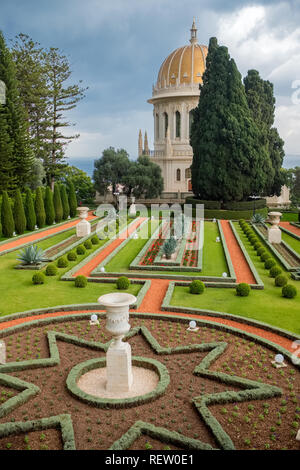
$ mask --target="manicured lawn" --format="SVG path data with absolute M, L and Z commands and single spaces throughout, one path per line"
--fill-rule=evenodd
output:
M 216 242 L 216 237 L 220 235 L 217 224 L 212 222 L 205 222 L 204 233 L 203 269 L 201 272 L 193 272 L 193 276 L 217 276 L 221 277 L 223 272 L 228 272 L 228 269 L 222 244 Z M 129 241 L 109 263 L 105 267 L 106 271 L 123 273 L 130 272 L 134 273 L 135 271 L 129 270 L 129 266 L 146 243 L 148 240 L 133 240 L 135 239 Z M 167 274 L 167 271 L 138 271 L 139 273 L 143 272 L 159 274 Z M 185 275 L 190 276 L 191 272 L 172 272 L 169 274 L 176 275 Z
M 249 297 L 240 298 L 235 295 L 235 289 L 221 288 L 207 288 L 203 295 L 196 295 L 190 294 L 188 288 L 184 287 L 176 287 L 171 302 L 172 305 L 219 311 L 233 314 L 257 320 L 300 334 L 300 283 L 289 279 L 289 283 L 294 284 L 298 291 L 297 297 L 293 299 L 286 299 L 281 296 L 281 288 L 274 287 L 274 279 L 269 277 L 268 272 L 264 267 L 264 264 L 257 255 L 251 244 L 250 244 L 236 222 L 235 226 L 265 286 L 265 290 L 251 290 Z
M 298 213 L 292 213 L 284 212 L 286 213 L 282 213 L 281 221 L 282 219 L 282 221 L 286 221 L 297 222 L 298 220 Z
M 35 271 L 19 270 L 15 270 L 14 266 L 18 264 L 16 259 L 18 251 L 9 253 L 0 257 L 0 315 L 5 315 L 16 312 L 39 308 L 49 307 L 57 305 L 84 303 L 92 303 L 97 302 L 98 297 L 103 294 L 116 290 L 115 285 L 106 283 L 88 283 L 87 288 L 76 288 L 73 281 L 59 281 L 60 276 L 69 270 L 88 255 L 106 242 L 106 240 L 101 240 L 99 244 L 94 246 L 92 250 L 87 250 L 85 255 L 78 256 L 77 260 L 69 263 L 68 267 L 63 269 L 59 269 L 59 275 L 52 277 L 46 277 L 46 281 L 44 285 L 33 285 L 31 279 Z M 41 248 L 45 249 L 63 240 L 74 233 L 74 229 L 67 232 L 62 233 L 38 243 Z M 139 292 L 141 285 L 131 285 L 128 291 L 134 295 Z
M 299 254 L 300 254 L 300 241 L 296 239 L 288 234 L 286 232 L 282 231 L 282 240 L 283 240 L 295 251 Z

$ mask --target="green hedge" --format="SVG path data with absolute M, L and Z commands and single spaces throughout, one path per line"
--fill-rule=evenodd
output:
M 218 210 L 221 209 L 221 202 L 219 201 L 202 200 L 198 200 L 198 199 L 192 197 L 188 197 L 185 201 L 186 204 L 192 204 L 193 206 L 193 207 L 197 204 L 204 204 L 204 207 L 208 209 L 214 210 Z
M 207 219 L 211 219 L 215 218 L 217 219 L 234 220 L 245 219 L 249 220 L 252 219 L 253 214 L 253 210 L 244 211 L 222 210 L 210 210 L 206 209 L 204 212 L 204 217 Z M 267 217 L 267 212 L 268 214 L 267 208 L 262 209 L 256 210 L 256 213 L 259 213 L 266 217 Z
M 228 202 L 223 204 L 223 208 L 227 210 L 240 211 L 251 211 L 266 208 L 266 199 L 257 199 L 259 200 L 243 201 L 236 202 L 234 201 Z

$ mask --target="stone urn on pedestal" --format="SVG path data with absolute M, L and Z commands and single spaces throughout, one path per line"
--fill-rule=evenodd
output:
M 136 214 L 135 197 L 131 197 L 131 204 L 129 210 L 129 215 L 133 217 L 137 216 L 136 215 Z
M 86 219 L 88 216 L 89 207 L 78 207 L 77 210 L 79 212 L 79 216 L 81 220 L 76 226 L 76 233 L 77 237 L 83 237 L 88 236 L 91 232 L 91 225 Z
M 106 390 L 113 392 L 126 392 L 131 389 L 133 381 L 132 367 L 131 350 L 130 344 L 122 341 L 123 337 L 130 331 L 129 316 L 129 306 L 136 302 L 136 297 L 130 294 L 124 293 L 112 293 L 101 296 L 98 300 L 98 303 L 105 307 L 106 313 L 106 330 L 113 335 L 113 339 L 107 351 L 106 358 L 106 365 L 107 379 Z
M 279 227 L 280 219 L 280 217 L 283 215 L 279 212 L 271 212 L 268 214 L 269 222 L 271 223 L 272 227 L 268 229 L 268 239 L 269 243 L 281 244 L 281 231 Z

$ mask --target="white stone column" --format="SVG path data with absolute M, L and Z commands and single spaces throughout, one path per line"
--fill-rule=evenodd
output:
M 128 342 L 123 342 L 122 339 L 126 333 L 130 331 L 129 316 L 129 306 L 136 302 L 136 297 L 130 294 L 124 293 L 112 293 L 101 296 L 98 300 L 99 304 L 105 307 L 107 316 L 107 320 L 106 327 L 107 331 L 113 335 L 113 339 L 107 351 L 106 357 L 107 373 L 107 381 L 106 390 L 113 392 L 126 392 L 131 389 L 133 381 L 131 355 L 131 348 Z

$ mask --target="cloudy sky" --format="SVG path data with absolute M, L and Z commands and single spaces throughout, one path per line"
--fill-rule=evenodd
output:
M 259 0 L 255 1 L 237 0 L 114 0 L 0 0 L 0 28 L 8 41 L 21 32 L 27 34 L 46 47 L 57 47 L 69 57 L 75 82 L 81 79 L 84 85 L 89 87 L 85 98 L 72 113 L 71 120 L 76 123 L 74 130 L 80 133 L 80 138 L 68 146 L 68 157 L 92 159 L 101 156 L 102 151 L 109 146 L 126 149 L 132 158 L 137 158 L 138 129 L 147 130 L 151 149 L 153 145 L 153 124 L 152 105 L 147 103 L 160 66 L 167 55 L 176 48 L 188 43 L 193 16 L 196 18 L 199 43 L 208 44 L 209 38 L 216 35 L 220 43 L 227 46 L 231 55 L 236 61 L 243 77 L 251 67 L 257 69 L 263 78 L 271 80 L 274 84 L 277 101 L 276 124 L 285 143 L 285 152 L 290 155 L 300 155 L 299 137 L 300 133 L 300 91 L 300 50 L 300 0 Z

